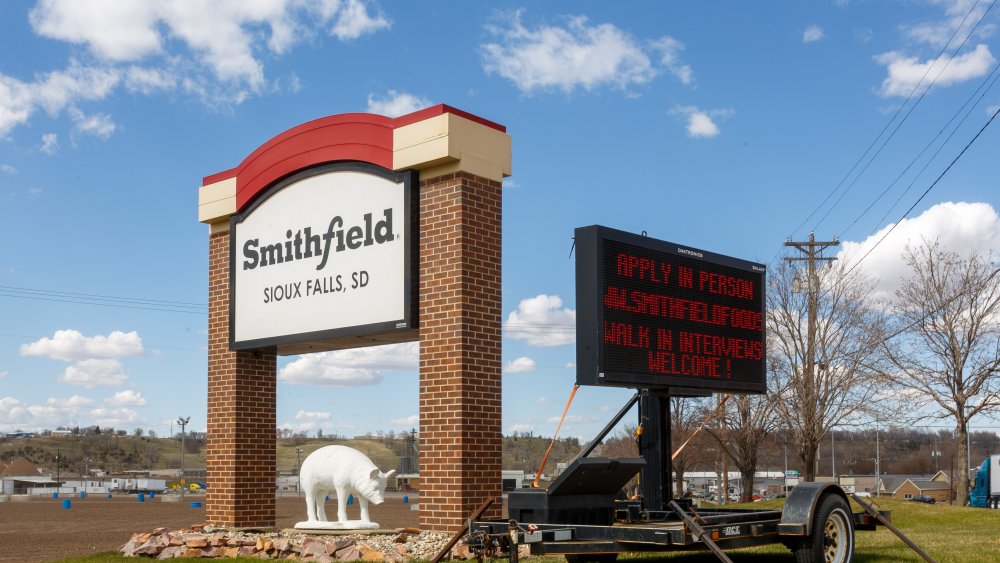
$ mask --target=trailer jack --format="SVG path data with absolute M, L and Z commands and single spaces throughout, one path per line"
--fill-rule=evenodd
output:
M 908 546 L 929 563 L 936 563 L 936 560 L 931 557 L 911 540 L 870 504 L 863 500 L 856 493 L 851 493 L 852 499 L 862 507 L 865 512 L 873 517 L 896 535 Z

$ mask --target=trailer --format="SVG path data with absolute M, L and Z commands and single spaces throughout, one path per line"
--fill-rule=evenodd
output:
M 892 526 L 889 514 L 852 495 L 863 511 L 854 513 L 844 490 L 832 483 L 801 483 L 791 490 L 781 511 L 695 507 L 690 499 L 674 499 L 670 485 L 672 455 L 669 420 L 670 398 L 719 392 L 766 393 L 765 265 L 600 226 L 576 228 L 577 385 L 635 388 L 636 393 L 547 489 L 516 490 L 508 493 L 508 520 L 481 520 L 491 501 L 485 502 L 433 562 L 437 563 L 463 533 L 467 544 L 479 560 L 501 556 L 516 563 L 523 545 L 531 555 L 565 555 L 570 563 L 614 561 L 619 553 L 710 550 L 722 561 L 730 561 L 724 549 L 780 543 L 790 548 L 799 563 L 846 563 L 853 560 L 856 530 L 874 530 L 879 523 L 894 531 L 927 560 L 933 561 Z M 611 459 L 589 456 L 620 420 L 637 405 L 639 458 Z M 622 491 L 638 475 L 638 486 Z
M 788 547 L 800 563 L 825 562 L 847 563 L 853 560 L 855 530 L 875 530 L 879 523 L 891 526 L 890 511 L 879 511 L 854 496 L 863 511 L 852 512 L 847 494 L 834 483 L 801 483 L 790 491 L 782 510 L 715 508 L 696 508 L 691 499 L 670 499 L 669 482 L 657 479 L 645 457 L 612 459 L 581 455 L 546 489 L 528 489 L 508 492 L 508 520 L 471 519 L 465 541 L 478 558 L 508 557 L 512 563 L 517 563 L 519 546 L 526 546 L 531 555 L 563 555 L 572 563 L 592 562 L 609 563 L 622 553 L 711 550 L 721 561 L 729 561 L 726 549 L 781 543 Z M 630 499 L 622 490 L 635 476 L 645 470 L 646 480 L 655 481 L 640 487 L 646 492 Z M 649 490 L 658 488 L 665 495 L 658 505 L 651 504 Z M 599 436 L 580 453 L 589 453 L 604 436 Z

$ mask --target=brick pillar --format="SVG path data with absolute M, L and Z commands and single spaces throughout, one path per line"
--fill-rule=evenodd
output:
M 229 254 L 230 232 L 211 233 L 209 244 L 208 415 L 206 523 L 234 527 L 269 527 L 275 525 L 276 432 L 276 355 L 274 349 L 235 352 L 229 350 Z
M 459 172 L 422 180 L 419 196 L 420 218 L 420 499 L 420 528 L 455 532 L 474 509 L 490 497 L 496 501 L 488 516 L 499 517 L 501 495 L 501 183 L 463 172 Z

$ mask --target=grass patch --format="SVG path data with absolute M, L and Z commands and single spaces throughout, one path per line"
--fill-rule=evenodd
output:
M 890 499 L 871 499 L 878 502 L 879 508 L 892 511 L 893 524 L 940 563 L 976 563 L 993 560 L 1000 554 L 1000 511 L 954 506 L 943 504 L 929 505 Z M 877 532 L 860 531 L 856 533 L 855 561 L 861 563 L 906 562 L 923 560 L 886 528 L 880 526 Z M 734 561 L 753 563 L 793 561 L 791 553 L 781 544 L 726 551 Z M 706 563 L 718 560 L 709 552 L 666 554 L 625 554 L 620 559 L 654 563 L 661 560 L 673 563 Z M 137 558 L 127 558 L 113 552 L 61 560 L 61 563 L 137 563 Z M 783 500 L 728 506 L 736 508 L 780 508 Z M 563 557 L 538 557 L 530 559 L 535 563 L 566 563 Z M 249 563 L 260 559 L 241 558 L 226 560 L 240 563 Z M 860 511 L 859 507 L 852 503 L 852 509 Z M 176 561 L 197 561 L 194 559 L 179 559 Z

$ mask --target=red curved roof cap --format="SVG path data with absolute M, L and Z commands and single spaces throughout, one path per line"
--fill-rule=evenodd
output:
M 204 177 L 202 186 L 236 177 L 236 210 L 241 211 L 260 193 L 277 180 L 304 168 L 320 163 L 349 160 L 368 162 L 388 169 L 392 169 L 393 130 L 446 113 L 451 113 L 505 133 L 506 127 L 446 105 L 441 104 L 396 118 L 364 113 L 347 113 L 320 118 L 294 127 L 274 137 L 255 150 L 235 168 Z

